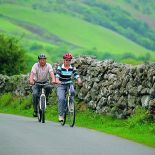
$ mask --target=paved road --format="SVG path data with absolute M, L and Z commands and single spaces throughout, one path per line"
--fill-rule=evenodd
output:
M 155 149 L 148 147 L 126 140 L 117 137 L 102 133 L 87 129 L 77 127 L 71 128 L 67 125 L 63 127 L 58 123 L 48 122 L 44 124 L 38 123 L 36 119 L 5 114 L 0 114 L 0 155 L 155 155 Z

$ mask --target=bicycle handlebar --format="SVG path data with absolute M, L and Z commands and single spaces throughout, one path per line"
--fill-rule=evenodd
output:
M 35 82 L 35 84 L 42 86 L 49 85 L 51 83 L 45 83 Z

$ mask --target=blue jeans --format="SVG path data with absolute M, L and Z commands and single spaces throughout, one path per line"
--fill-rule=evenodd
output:
M 33 103 L 34 111 L 37 112 L 37 108 L 39 96 L 41 92 L 41 86 L 40 86 L 36 84 L 32 86 L 32 91 Z M 44 86 L 45 90 L 46 100 L 47 100 L 49 95 L 51 92 L 51 85 L 49 84 L 50 85 L 46 85 Z
M 73 103 L 74 102 L 74 98 L 75 92 L 73 84 L 60 84 L 57 86 L 57 90 L 58 102 L 58 110 L 59 116 L 63 116 L 65 106 L 66 96 L 65 96 L 68 86 L 70 86 L 71 98 L 71 102 Z

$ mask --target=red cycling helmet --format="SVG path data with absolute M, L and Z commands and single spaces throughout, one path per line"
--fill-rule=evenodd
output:
M 68 53 L 66 54 L 64 54 L 63 59 L 72 59 L 72 55 Z

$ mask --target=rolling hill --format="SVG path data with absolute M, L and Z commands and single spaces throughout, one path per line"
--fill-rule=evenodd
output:
M 146 2 L 142 0 L 119 0 L 117 3 L 113 0 L 71 0 L 45 0 L 41 2 L 37 0 L 0 0 L 0 32 L 10 35 L 16 36 L 27 51 L 27 62 L 28 60 L 30 65 L 35 62 L 38 53 L 43 52 L 47 54 L 49 62 L 54 62 L 61 58 L 63 53 L 67 51 L 71 51 L 76 56 L 83 54 L 89 54 L 96 55 L 99 59 L 111 58 L 121 62 L 130 63 L 140 63 L 147 60 L 155 61 L 155 44 L 154 46 L 155 38 L 155 19 L 154 21 L 155 13 L 154 9 L 155 5 L 155 1 L 151 0 L 145 6 Z

